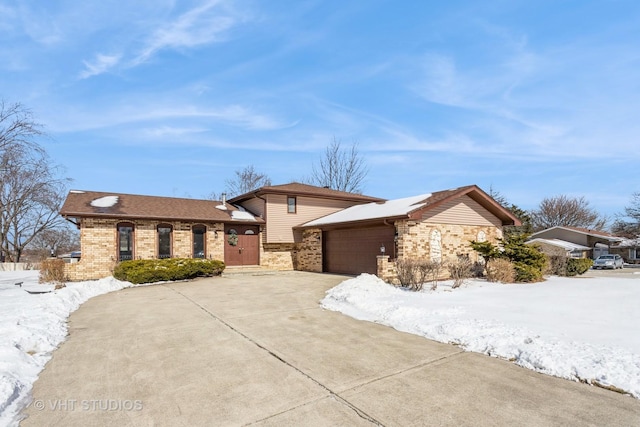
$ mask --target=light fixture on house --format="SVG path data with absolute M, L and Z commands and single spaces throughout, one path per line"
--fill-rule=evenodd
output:
M 218 237 L 218 230 L 215 230 L 214 233 L 214 238 L 217 239 Z
M 380 247 L 380 251 L 382 255 L 384 255 L 386 250 L 385 246 L 384 245 L 383 243 Z

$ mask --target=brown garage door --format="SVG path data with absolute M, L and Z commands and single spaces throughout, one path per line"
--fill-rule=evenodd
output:
M 386 250 L 385 254 L 395 258 L 394 245 L 395 226 L 378 226 L 374 227 L 332 230 L 323 232 L 323 270 L 327 272 L 344 274 L 377 273 L 377 256 L 381 254 L 380 247 L 384 244 Z

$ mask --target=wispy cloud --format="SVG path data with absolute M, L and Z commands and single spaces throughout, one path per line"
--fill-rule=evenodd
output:
M 101 54 L 97 54 L 93 61 L 83 61 L 85 68 L 80 74 L 79 78 L 84 79 L 96 75 L 104 73 L 108 71 L 114 67 L 120 62 L 121 56 L 120 54 L 109 55 Z
M 228 31 L 239 23 L 244 21 L 246 17 L 231 6 L 230 2 L 226 0 L 208 0 L 189 10 L 177 16 L 171 15 L 167 18 L 163 18 L 151 26 L 147 21 L 140 21 L 137 27 L 129 28 L 128 32 L 135 35 L 133 39 L 126 39 L 118 49 L 123 53 L 117 55 L 101 53 L 96 54 L 93 60 L 83 61 L 85 68 L 79 73 L 80 79 L 102 74 L 116 67 L 132 68 L 147 62 L 164 50 L 179 50 L 190 49 L 224 41 Z
M 190 48 L 222 40 L 223 33 L 232 27 L 237 21 L 237 17 L 225 13 L 223 9 L 219 7 L 221 2 L 217 0 L 212 0 L 181 15 L 171 22 L 164 24 L 153 32 L 146 42 L 140 53 L 133 60 L 131 64 L 135 65 L 145 62 L 159 51 L 166 49 L 173 49 Z
M 155 136 L 159 137 L 168 136 L 172 133 L 188 133 L 209 131 L 224 126 L 254 131 L 270 131 L 288 128 L 294 126 L 297 122 L 287 122 L 279 119 L 272 115 L 240 105 L 232 105 L 217 107 L 202 107 L 174 100 L 170 103 L 155 99 L 149 99 L 144 102 L 128 103 L 110 106 L 106 109 L 99 106 L 97 112 L 56 112 L 62 117 L 55 117 L 50 120 L 57 125 L 54 131 L 65 132 L 72 132 L 112 128 L 133 124 L 155 130 L 145 133 L 147 137 Z M 67 116 L 76 118 L 72 122 L 63 120 Z M 154 123 L 162 123 L 154 127 Z

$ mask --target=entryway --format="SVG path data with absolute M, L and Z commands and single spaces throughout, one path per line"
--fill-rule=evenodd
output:
M 225 240 L 224 261 L 227 266 L 259 265 L 259 227 L 248 225 L 225 225 Z

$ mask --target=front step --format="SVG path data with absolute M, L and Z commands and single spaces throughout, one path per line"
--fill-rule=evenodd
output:
M 252 276 L 274 274 L 278 271 L 269 269 L 260 266 L 254 265 L 249 266 L 227 266 L 223 272 L 221 277 L 225 277 L 241 275 L 254 275 Z

